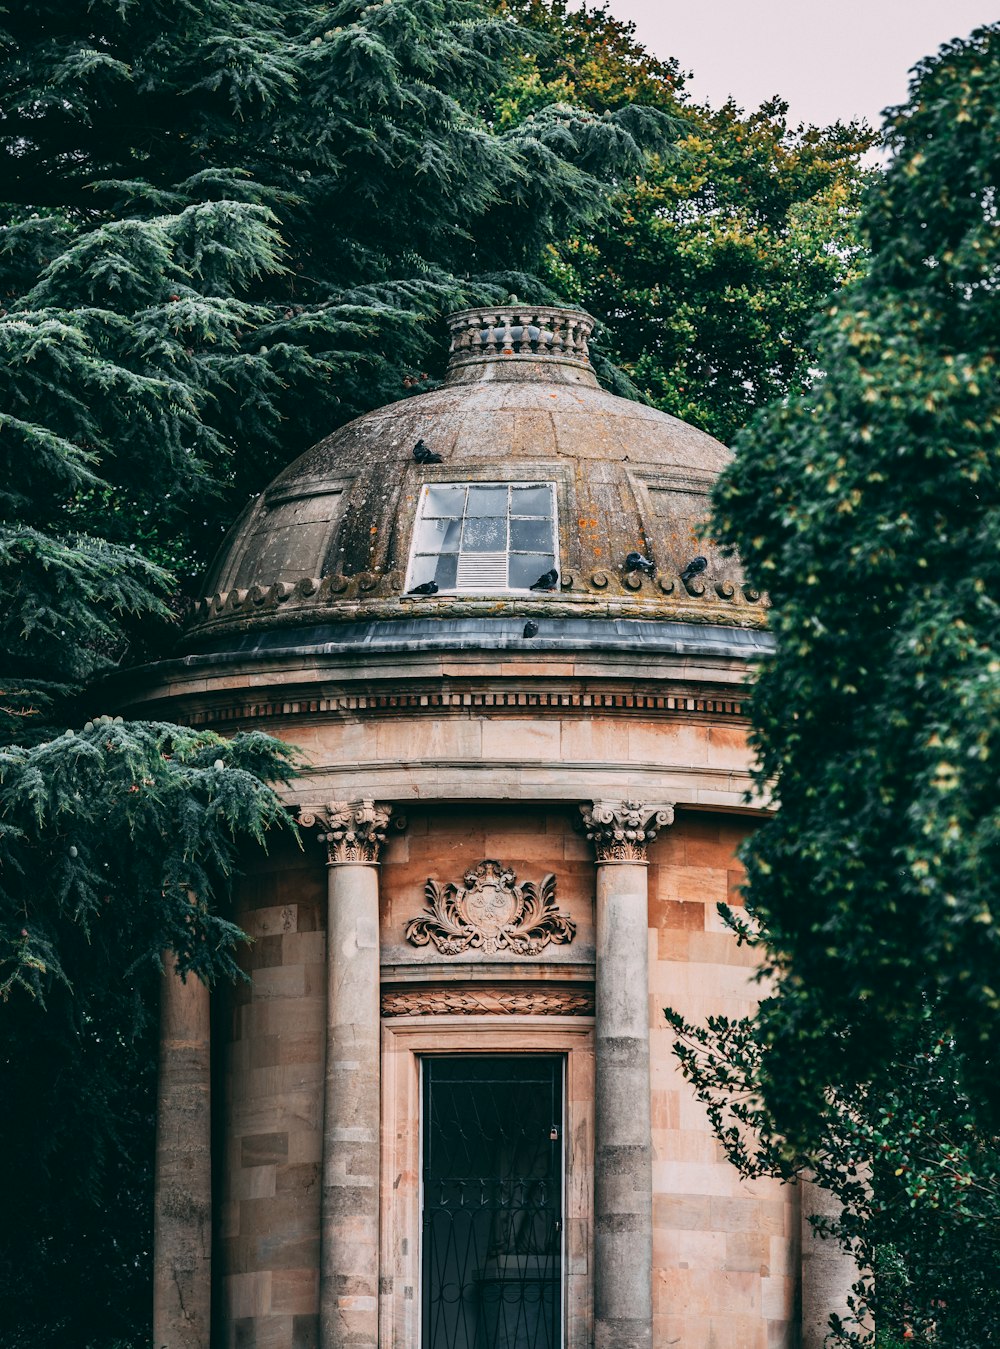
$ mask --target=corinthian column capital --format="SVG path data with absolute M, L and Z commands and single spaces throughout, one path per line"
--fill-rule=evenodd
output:
M 349 802 L 331 802 L 323 806 L 302 808 L 299 813 L 298 824 L 303 828 L 318 828 L 317 839 L 327 847 L 327 865 L 360 864 L 374 865 L 378 863 L 393 811 L 392 806 L 366 799 Z M 405 822 L 401 816 L 392 822 L 401 829 Z
M 647 860 L 646 848 L 660 830 L 672 824 L 675 810 L 671 803 L 648 804 L 632 801 L 595 801 L 587 805 L 580 805 L 583 831 L 594 846 L 597 862 L 620 862 L 643 863 Z

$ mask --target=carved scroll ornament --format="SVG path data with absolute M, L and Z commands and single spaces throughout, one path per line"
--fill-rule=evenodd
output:
M 505 949 L 516 955 L 537 955 L 546 945 L 572 942 L 577 927 L 571 918 L 557 909 L 555 876 L 548 873 L 537 887 L 529 881 L 517 886 L 515 873 L 495 860 L 485 860 L 465 874 L 463 888 L 450 883 L 441 888 L 432 878 L 425 885 L 426 910 L 406 923 L 405 939 L 416 947 L 432 944 L 444 955 L 457 955 L 474 949 L 490 955 Z
M 478 986 L 450 989 L 418 989 L 382 992 L 381 1010 L 383 1017 L 442 1015 L 474 1015 L 593 1016 L 595 1007 L 595 998 L 592 990 L 508 987 Z
M 384 843 L 392 811 L 391 805 L 377 804 L 368 799 L 351 802 L 331 802 L 324 806 L 303 808 L 297 819 L 301 828 L 319 827 L 318 840 L 326 844 L 328 865 L 351 863 L 373 864 L 378 862 L 381 848 Z M 396 825 L 401 826 L 405 822 L 397 818 Z
M 580 806 L 582 825 L 588 839 L 594 844 L 596 861 L 646 862 L 646 845 L 653 840 L 661 829 L 673 823 L 675 809 L 670 804 L 650 805 L 632 801 L 615 802 L 595 801 L 589 806 Z

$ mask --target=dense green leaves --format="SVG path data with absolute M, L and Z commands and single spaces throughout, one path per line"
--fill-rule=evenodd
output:
M 141 529 L 159 558 L 190 576 L 201 567 L 243 499 L 304 447 L 352 415 L 403 394 L 408 372 L 428 368 L 441 311 L 522 291 L 552 292 L 526 278 L 548 243 L 601 214 L 616 175 L 636 173 L 646 150 L 666 150 L 675 125 L 662 111 L 543 108 L 514 125 L 494 124 L 483 114 L 500 95 L 522 36 L 510 21 L 469 0 L 421 0 L 319 5 L 216 0 L 203 4 L 123 6 L 104 0 L 82 9 L 38 0 L 8 12 L 0 39 L 0 73 L 5 91 L 0 146 L 5 169 L 0 216 L 0 349 L 4 354 L 3 406 L 19 419 L 18 435 L 5 442 L 18 463 L 59 436 L 110 485 L 118 541 Z M 104 523 L 107 497 L 95 501 Z
M 864 255 L 854 227 L 865 178 L 858 161 L 872 139 L 863 129 L 842 125 L 824 130 L 789 127 L 783 104 L 775 101 L 745 116 L 730 103 L 719 109 L 689 108 L 687 130 L 670 161 L 657 161 L 619 198 L 617 218 L 560 249 L 554 270 L 613 328 L 620 360 L 639 389 L 652 403 L 728 441 L 760 406 L 804 384 L 817 357 L 809 326 L 817 309 L 829 295 L 858 272 Z
M 608 324 L 619 363 L 646 400 L 728 441 L 760 406 L 806 384 L 817 357 L 810 326 L 817 307 L 864 266 L 864 249 L 855 229 L 860 201 L 868 177 L 860 162 L 874 138 L 868 128 L 847 123 L 823 129 L 788 125 L 786 107 L 777 99 L 747 114 L 730 103 L 716 110 L 691 103 L 676 63 L 656 60 L 635 40 L 634 27 L 615 19 L 602 4 L 568 11 L 564 0 L 504 0 L 503 7 L 544 38 L 544 47 L 525 53 L 500 115 L 511 122 L 546 103 L 568 98 L 591 107 L 626 107 L 633 97 L 681 117 L 683 130 L 670 157 L 650 160 L 635 177 L 621 178 L 612 212 L 558 243 L 549 257 L 550 274 L 559 288 Z
M 188 974 L 211 983 L 235 973 L 234 952 L 243 935 L 226 917 L 226 897 L 241 851 L 286 820 L 271 785 L 291 771 L 289 751 L 260 733 L 227 738 L 159 723 L 130 723 L 104 716 L 31 747 L 0 747 L 0 1086 L 3 1145 L 17 1161 L 5 1184 L 7 1207 L 19 1220 L 0 1247 L 0 1342 L 6 1347 L 139 1344 L 148 1339 L 150 1209 L 158 979 L 160 953 L 171 948 Z
M 1000 322 L 996 269 L 1000 255 L 992 194 L 1000 159 L 995 95 L 1000 86 L 999 34 L 989 30 L 947 50 L 920 70 L 910 107 L 893 117 L 894 161 L 867 217 L 874 254 L 869 276 L 839 297 L 819 326 L 823 376 L 809 391 L 766 413 L 742 439 L 737 460 L 717 490 L 721 529 L 771 596 L 779 655 L 761 674 L 754 700 L 761 783 L 774 778 L 780 814 L 755 840 L 749 854 L 755 911 L 765 920 L 777 970 L 793 967 L 801 986 L 795 1037 L 805 1028 L 821 1042 L 836 1027 L 843 1061 L 862 1079 L 888 1061 L 894 1025 L 908 1027 L 930 999 L 937 1001 L 971 1065 L 983 1064 L 983 1110 L 1000 1110 L 988 1049 L 1000 1029 L 995 973 L 1000 944 L 995 856 L 1000 837 L 994 787 L 1000 687 L 1000 453 L 1000 398 L 993 347 Z
M 909 1035 L 895 1038 L 892 1069 L 870 1083 L 827 1088 L 823 1120 L 805 1155 L 790 1147 L 758 1092 L 765 1061 L 774 1052 L 759 1039 L 751 1022 L 718 1017 L 697 1028 L 668 1011 L 684 1073 L 691 1080 L 729 1157 L 745 1176 L 805 1177 L 834 1193 L 843 1208 L 839 1217 L 813 1220 L 825 1240 L 836 1241 L 851 1252 L 859 1269 L 849 1317 L 835 1321 L 837 1345 L 871 1345 L 874 1322 L 877 1349 L 902 1349 L 903 1342 L 968 1349 L 1000 1344 L 995 1318 L 1000 1227 L 1000 1142 L 979 1123 L 975 1103 L 961 1089 L 966 1065 L 930 1013 L 917 1020 Z
M 0 751 L 0 819 L 3 823 L 3 865 L 0 871 L 0 1003 L 20 989 L 43 1004 L 54 983 L 72 984 L 59 949 L 67 923 L 80 930 L 88 941 L 99 939 L 106 914 L 115 926 L 109 949 L 132 953 L 134 965 L 157 964 L 165 948 L 177 953 L 182 971 L 192 970 L 206 982 L 237 973 L 232 953 L 241 935 L 214 906 L 234 869 L 238 838 L 263 840 L 267 829 L 283 824 L 286 817 L 266 782 L 289 777 L 290 755 L 279 743 L 258 733 L 241 733 L 230 739 L 160 723 L 130 723 L 106 715 L 29 749 L 14 746 Z
M 965 1348 L 996 1343 L 994 1249 L 1000 1210 L 1000 1089 L 995 1050 L 1000 1030 L 1000 820 L 995 783 L 1000 731 L 1000 401 L 995 349 L 1000 323 L 1000 252 L 995 197 L 1000 165 L 1000 27 L 947 46 L 916 69 L 909 104 L 890 115 L 888 138 L 894 154 L 883 185 L 873 191 L 862 225 L 873 255 L 867 275 L 840 294 L 814 330 L 820 374 L 808 389 L 767 410 L 737 441 L 737 458 L 716 489 L 717 522 L 724 540 L 739 549 L 753 582 L 771 593 L 777 652 L 761 672 L 752 697 L 759 788 L 771 791 L 780 810 L 747 846 L 749 927 L 736 923 L 775 982 L 754 1023 L 699 1032 L 675 1022 L 698 1051 L 685 1064 L 705 1097 L 728 1110 L 719 1088 L 743 1091 L 772 1162 L 787 1168 L 826 1158 L 828 1183 L 847 1201 L 866 1247 L 893 1256 L 876 1294 L 900 1324 L 905 1310 L 924 1343 Z M 846 1161 L 873 1168 L 868 1199 L 846 1184 Z

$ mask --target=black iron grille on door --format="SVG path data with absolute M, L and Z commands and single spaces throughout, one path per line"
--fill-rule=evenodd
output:
M 561 1344 L 562 1155 L 562 1059 L 555 1057 L 525 1056 L 462 1056 L 424 1059 L 422 1283 L 423 1349 L 558 1349 Z

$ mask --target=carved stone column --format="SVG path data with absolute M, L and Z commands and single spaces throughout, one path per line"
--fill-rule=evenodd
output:
M 300 824 L 320 826 L 319 838 L 326 846 L 328 874 L 327 949 L 327 1023 L 321 1225 L 320 1349 L 378 1349 L 378 1318 L 380 1118 L 379 896 L 378 863 L 392 808 L 369 801 L 338 802 L 300 814 Z
M 162 979 L 154 1201 L 153 1345 L 181 1349 L 208 1349 L 210 1337 L 211 1275 L 210 1005 L 208 988 L 192 973 L 183 982 L 176 972 L 174 956 L 167 952 Z
M 652 1158 L 650 1104 L 647 843 L 673 820 L 673 806 L 601 801 L 580 808 L 585 832 L 594 845 L 597 865 L 596 906 L 595 1119 L 595 1349 L 652 1349 Z

